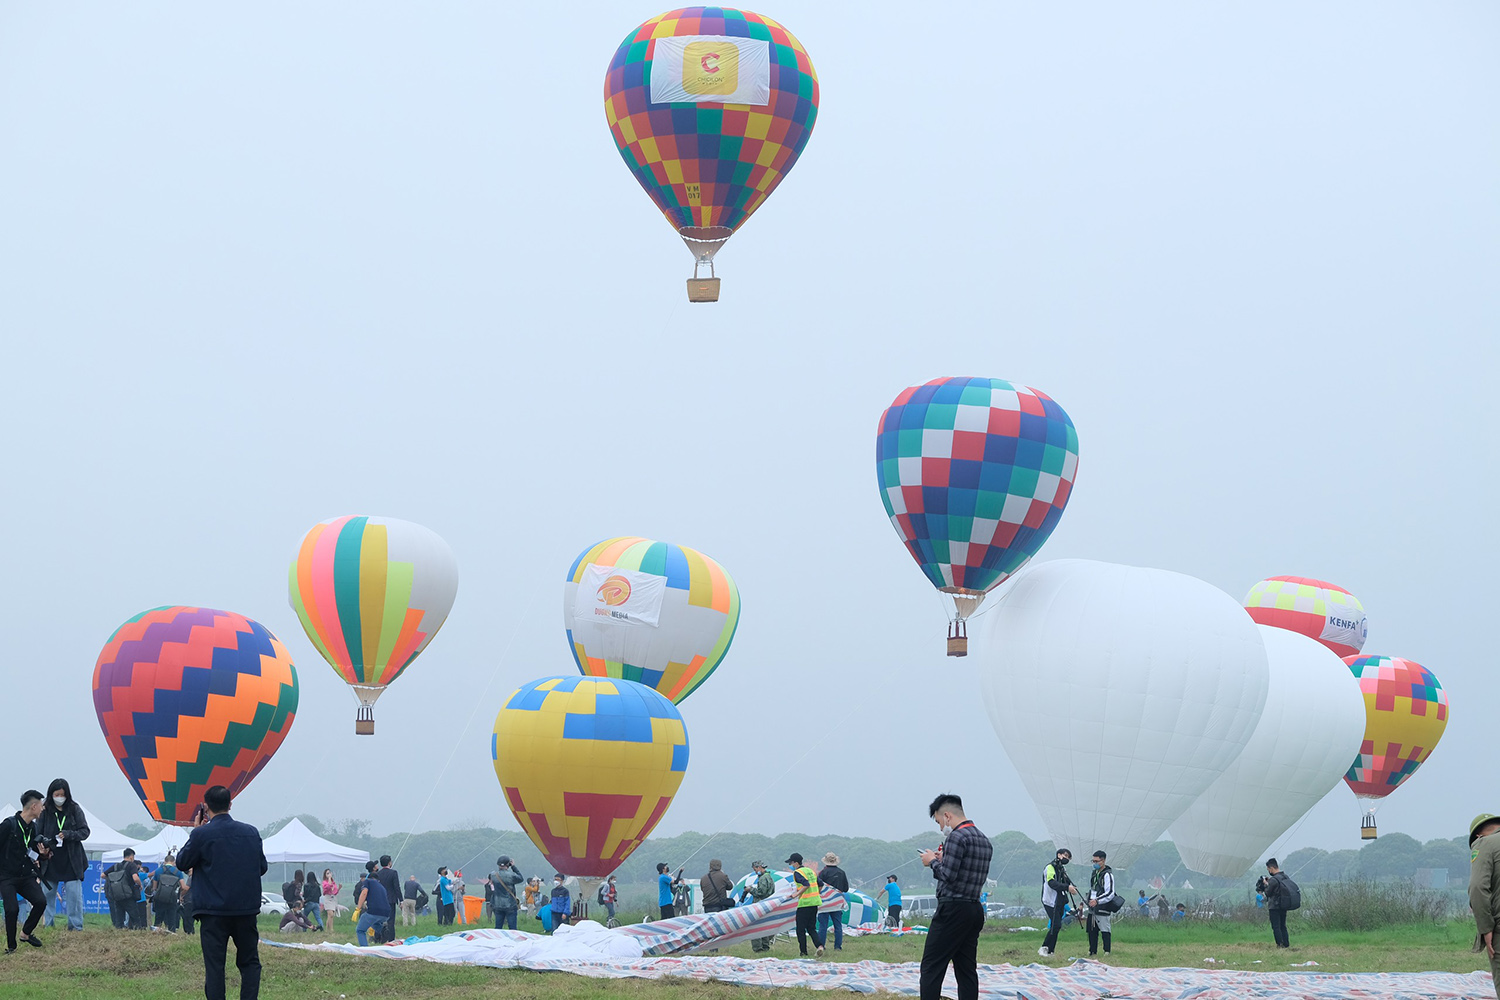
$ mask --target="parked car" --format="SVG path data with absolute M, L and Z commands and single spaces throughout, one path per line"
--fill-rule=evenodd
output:
M 263 892 L 260 913 L 264 915 L 282 916 L 287 912 L 288 906 L 283 896 L 279 893 Z
M 1009 906 L 1002 904 L 989 904 L 986 909 L 986 918 L 1007 920 L 1018 919 L 1030 919 L 1038 915 L 1032 908 L 1018 905 Z
M 921 918 L 930 918 L 935 914 L 937 907 L 937 895 L 927 895 L 913 895 L 904 897 L 902 913 L 904 919 Z

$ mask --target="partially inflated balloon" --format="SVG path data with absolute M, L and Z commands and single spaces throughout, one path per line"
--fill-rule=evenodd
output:
M 1187 869 L 1209 875 L 1231 878 L 1242 876 L 1281 835 L 1339 783 L 1352 753 L 1359 747 L 1365 727 L 1365 713 L 1359 690 L 1344 664 L 1323 645 L 1294 631 L 1260 625 L 1270 668 L 1270 684 L 1264 712 L 1245 749 L 1171 827 L 1170 833 Z
M 686 728 L 675 706 L 652 689 L 629 681 L 571 676 L 536 680 L 514 691 L 496 717 L 492 738 L 492 759 L 506 802 L 524 830 L 557 873 L 587 877 L 606 877 L 634 851 L 663 817 L 686 773 L 689 751 Z
M 1399 657 L 1364 655 L 1344 658 L 1363 694 L 1366 726 L 1360 752 L 1344 778 L 1346 783 L 1359 799 L 1370 803 L 1361 829 L 1365 839 L 1375 839 L 1374 804 L 1402 785 L 1426 761 L 1444 733 L 1449 718 L 1449 697 L 1433 673 L 1422 665 Z
M 284 644 L 261 624 L 234 613 L 194 607 L 162 607 L 135 616 L 115 631 L 98 657 L 93 678 L 93 700 L 99 723 L 115 760 L 153 819 L 171 825 L 188 826 L 207 789 L 219 784 L 238 795 L 265 766 L 289 732 L 298 704 L 298 678 Z
M 734 580 L 715 560 L 693 549 L 638 537 L 620 537 L 603 541 L 582 552 L 571 567 L 564 587 L 563 612 L 570 648 L 581 672 L 589 676 L 622 678 L 650 686 L 679 704 L 712 674 L 727 652 L 738 625 L 741 598 Z
M 1125 867 L 1160 836 L 1243 750 L 1263 712 L 1269 681 L 1266 653 L 1258 630 L 1232 598 L 1202 581 L 1176 573 L 1080 560 L 1061 560 L 1028 567 L 999 594 L 976 643 L 984 697 L 993 726 L 1056 843 L 1080 851 L 1106 850 L 1111 864 Z
M 1244 602 L 1248 612 L 1257 623 L 1297 632 L 1320 642 L 1340 657 L 1358 654 L 1367 638 L 1367 618 L 1360 601 L 1342 587 L 1320 580 L 1291 576 L 1278 576 L 1263 580 L 1252 587 Z
M 965 622 L 985 596 L 1021 568 L 1047 541 L 1068 502 L 1077 472 L 1078 440 L 1072 421 L 1059 405 L 1042 392 L 995 378 L 942 378 L 904 390 L 882 414 L 877 441 L 877 478 L 883 503 L 898 534 L 931 583 L 954 600 L 955 610 L 949 633 L 949 655 L 966 655 Z
M 632 173 L 694 255 L 695 264 L 710 264 L 719 247 L 760 207 L 795 164 L 809 138 L 817 116 L 819 94 L 817 76 L 803 46 L 783 27 L 762 15 L 730 8 L 689 6 L 652 18 L 629 33 L 612 58 L 603 89 L 607 120 L 619 152 Z
M 318 523 L 305 536 L 289 570 L 289 600 L 310 640 L 343 680 L 352 687 L 359 702 L 355 733 L 374 734 L 373 703 L 430 643 L 452 608 L 457 589 L 457 566 L 452 551 L 440 537 L 421 525 L 390 518 L 346 515 Z

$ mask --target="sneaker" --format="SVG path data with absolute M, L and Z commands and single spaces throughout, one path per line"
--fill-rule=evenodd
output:
M 1038 955 L 1043 957 L 1047 957 L 1051 955 L 1051 951 L 1044 946 L 1038 949 Z
M 43 946 L 42 941 L 34 934 L 33 934 L 24 939 L 24 942 L 29 945 L 36 948 L 42 948 Z
M 816 957 L 823 957 L 824 953 L 824 947 L 820 946 L 816 948 Z

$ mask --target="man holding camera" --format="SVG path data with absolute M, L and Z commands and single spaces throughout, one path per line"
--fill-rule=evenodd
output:
M 205 967 L 205 995 L 208 1000 L 224 1000 L 227 945 L 231 939 L 235 942 L 241 1000 L 257 1000 L 261 976 L 257 919 L 261 909 L 261 877 L 269 870 L 257 828 L 230 818 L 231 798 L 228 788 L 217 784 L 204 792 L 205 819 L 201 819 L 176 858 L 181 869 L 192 873 L 192 893 Z
M 1289 939 L 1286 922 L 1286 916 L 1289 905 L 1287 886 L 1288 876 L 1280 870 L 1277 859 L 1271 858 L 1266 862 L 1267 875 L 1257 880 L 1256 891 L 1263 893 L 1276 947 L 1289 948 Z
M 1068 848 L 1059 848 L 1054 859 L 1044 870 L 1044 883 L 1042 902 L 1049 919 L 1048 930 L 1038 954 L 1044 957 L 1053 954 L 1062 925 L 1069 894 L 1078 894 L 1066 870 L 1066 865 L 1071 862 L 1072 854 Z
M 517 914 L 520 903 L 516 887 L 524 881 L 524 877 L 515 868 L 511 858 L 505 855 L 497 857 L 497 869 L 490 879 L 493 890 L 492 909 L 494 916 L 496 929 L 517 930 Z

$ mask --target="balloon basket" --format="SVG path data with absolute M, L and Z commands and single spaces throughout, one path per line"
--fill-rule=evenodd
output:
M 947 656 L 962 657 L 967 656 L 967 640 L 965 623 L 961 620 L 950 623 L 947 640 Z
M 718 302 L 720 290 L 720 280 L 716 276 L 708 278 L 692 278 L 687 281 L 687 290 L 689 303 Z
M 361 706 L 357 712 L 355 727 L 355 735 L 374 736 L 375 728 L 373 717 L 373 709 L 368 706 Z
M 1375 840 L 1378 836 L 1377 828 L 1375 819 L 1373 815 L 1366 815 L 1362 821 L 1361 832 L 1361 840 Z

